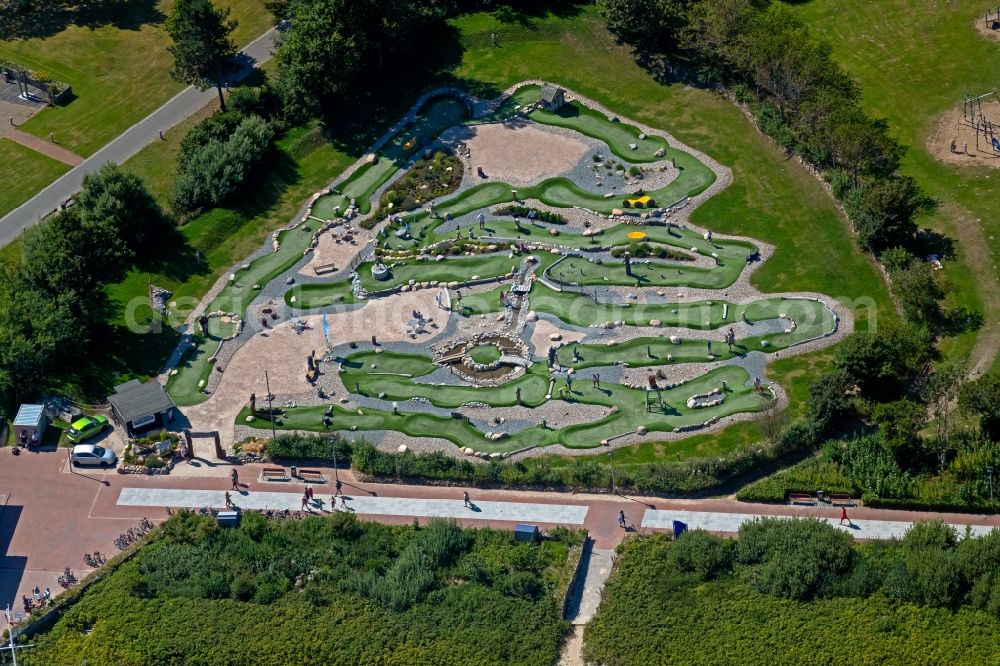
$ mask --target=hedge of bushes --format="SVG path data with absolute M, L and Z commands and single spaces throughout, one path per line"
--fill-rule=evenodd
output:
M 954 530 L 940 523 L 917 523 L 900 542 L 875 542 L 861 546 L 854 544 L 850 535 L 819 521 L 768 519 L 742 526 L 738 539 L 724 539 L 701 532 L 689 532 L 673 543 L 663 534 L 630 539 L 619 547 L 616 569 L 605 588 L 599 612 L 586 629 L 583 656 L 587 662 L 623 666 L 675 663 L 749 664 L 979 664 L 1000 662 L 1000 533 L 960 541 Z
M 840 470 L 836 464 L 830 461 L 819 459 L 809 459 L 769 477 L 762 479 L 743 488 L 736 494 L 737 500 L 752 502 L 785 502 L 790 493 L 806 493 L 814 495 L 819 489 L 829 493 L 849 494 L 857 497 L 860 491 Z
M 467 459 L 451 457 L 439 452 L 424 454 L 382 452 L 367 442 L 355 442 L 351 466 L 358 472 L 379 480 L 427 481 L 463 485 L 593 491 L 601 492 L 611 489 L 611 466 L 588 456 L 575 458 L 565 466 L 551 467 L 533 460 L 491 460 L 485 463 L 474 463 Z M 716 487 L 784 457 L 810 448 L 815 445 L 818 435 L 813 425 L 805 423 L 792 426 L 775 446 L 759 445 L 749 447 L 724 458 L 698 459 L 680 463 L 661 463 L 614 467 L 616 487 L 627 493 L 665 495 L 694 493 Z
M 516 216 L 522 218 L 528 219 L 530 213 L 534 212 L 536 220 L 552 224 L 565 224 L 567 220 L 559 213 L 513 204 L 500 207 L 494 209 L 493 214 L 499 216 Z
M 893 448 L 880 433 L 840 440 L 831 440 L 823 446 L 819 457 L 805 462 L 749 485 L 738 492 L 737 499 L 744 501 L 784 501 L 790 493 L 814 493 L 818 490 L 850 494 L 861 499 L 867 506 L 916 510 L 992 512 L 995 508 L 991 498 L 986 468 L 1000 464 L 1000 446 L 979 434 L 962 431 L 951 436 L 951 450 L 945 449 L 949 462 L 942 467 L 939 457 L 919 442 L 909 446 Z
M 559 613 L 569 550 L 582 542 L 582 533 L 557 529 L 538 545 L 514 542 L 510 532 L 460 529 L 452 523 L 436 522 L 424 527 L 361 523 L 348 514 L 273 522 L 258 514 L 245 514 L 238 529 L 220 529 L 214 519 L 183 512 L 163 524 L 163 536 L 86 592 L 49 631 L 33 637 L 35 647 L 18 658 L 26 665 L 75 663 L 110 664 L 368 664 L 553 664 L 566 626 Z

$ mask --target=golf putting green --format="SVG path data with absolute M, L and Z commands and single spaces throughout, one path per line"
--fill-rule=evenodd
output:
M 422 396 L 437 408 L 454 409 L 467 402 L 481 402 L 495 408 L 516 404 L 515 386 L 521 388 L 522 404 L 528 407 L 537 406 L 546 401 L 549 379 L 547 369 L 540 362 L 530 366 L 526 374 L 507 384 L 495 387 L 445 386 L 418 383 L 416 379 L 435 368 L 428 357 L 418 354 L 360 352 L 347 357 L 340 372 L 344 384 L 351 393 L 358 387 L 362 396 L 375 396 L 384 393 L 385 408 L 362 407 L 352 410 L 332 406 L 331 427 L 323 427 L 323 416 L 326 406 L 287 408 L 278 428 L 283 430 L 348 431 L 396 430 L 410 436 L 444 438 L 460 446 L 469 446 L 479 451 L 508 452 L 531 446 L 562 445 L 575 448 L 592 448 L 600 445 L 600 441 L 630 432 L 641 426 L 652 432 L 667 432 L 736 413 L 757 411 L 768 404 L 769 399 L 744 386 L 751 379 L 744 369 L 732 366 L 721 367 L 678 387 L 659 391 L 666 408 L 646 411 L 646 392 L 614 384 L 602 383 L 600 388 L 593 387 L 589 379 L 574 381 L 572 389 L 552 398 L 564 402 L 570 411 L 574 404 L 600 405 L 609 409 L 608 415 L 596 421 L 555 428 L 538 424 L 493 442 L 467 421 L 446 415 L 406 412 L 406 406 L 401 404 L 398 415 L 392 413 L 391 403 Z M 725 400 L 721 405 L 699 409 L 687 408 L 686 401 L 694 394 L 707 393 L 725 385 Z M 245 409 L 236 419 L 243 424 L 248 413 Z M 482 410 L 481 418 L 489 418 L 489 410 Z
M 728 416 L 761 410 L 772 398 L 751 389 L 749 369 L 721 362 L 757 349 L 769 354 L 830 333 L 837 327 L 831 310 L 814 300 L 774 296 L 741 305 L 727 300 L 721 291 L 737 283 L 760 248 L 751 240 L 719 238 L 674 224 L 667 211 L 629 219 L 633 224 L 589 217 L 587 236 L 570 210 L 583 209 L 604 217 L 623 205 L 621 199 L 647 195 L 664 206 L 701 194 L 715 182 L 717 170 L 662 137 L 573 100 L 556 111 L 534 109 L 525 117 L 523 108 L 539 99 L 539 86 L 520 87 L 487 116 L 469 119 L 467 102 L 446 96 L 431 97 L 379 147 L 312 205 L 312 216 L 331 220 L 355 205 L 364 227 L 372 228 L 394 211 L 396 220 L 377 229 L 375 254 L 355 267 L 357 283 L 375 300 L 389 291 L 403 304 L 409 285 L 444 287 L 450 283 L 453 313 L 438 350 L 466 348 L 474 363 L 489 365 L 500 360 L 504 350 L 490 343 L 474 344 L 488 335 L 567 337 L 549 322 L 525 326 L 527 310 L 548 314 L 567 326 L 590 328 L 648 327 L 638 336 L 602 345 L 596 335 L 586 344 L 560 346 L 555 364 L 580 372 L 554 381 L 547 363 L 535 362 L 501 380 L 502 372 L 479 384 L 468 378 L 442 371 L 417 343 L 383 351 L 352 352 L 333 369 L 358 407 L 330 404 L 289 408 L 277 426 L 281 429 L 328 431 L 395 431 L 413 437 L 434 437 L 486 452 L 509 452 L 532 446 L 598 447 L 601 441 L 635 433 L 696 429 Z M 490 122 L 539 123 L 589 136 L 584 162 L 547 172 L 540 181 L 517 184 L 474 176 L 455 191 L 410 211 L 374 210 L 375 196 L 450 127 Z M 280 248 L 242 266 L 207 307 L 243 315 L 259 292 L 301 260 L 313 237 L 311 222 L 280 234 Z M 214 323 L 205 337 L 198 336 L 167 386 L 179 406 L 204 401 L 203 385 L 212 375 L 211 357 L 229 331 Z M 610 194 L 588 190 L 593 165 L 610 163 L 632 165 L 664 161 L 672 180 L 657 189 L 637 193 L 641 180 Z M 656 367 L 657 385 L 673 384 L 681 375 L 671 365 L 696 362 L 720 363 L 707 372 L 674 388 L 650 391 L 605 381 L 597 386 L 590 369 L 624 363 L 634 367 Z M 297 283 L 281 292 L 293 312 L 356 303 L 352 279 L 343 276 Z M 491 209 L 508 203 L 534 201 L 565 211 L 566 225 L 493 216 Z M 527 303 L 517 296 L 505 304 L 500 300 L 529 255 L 536 259 Z M 523 415 L 553 400 L 565 402 L 565 411 L 552 410 L 557 426 Z M 684 287 L 720 291 L 720 298 L 680 303 Z M 721 402 L 700 408 L 687 407 L 696 393 L 722 397 Z M 511 306 L 511 317 L 472 322 L 466 318 L 498 311 Z M 389 269 L 387 280 L 376 280 L 370 271 L 379 256 Z M 731 350 L 724 340 L 730 326 L 737 337 Z M 405 240 L 395 235 L 405 223 L 410 236 Z M 534 246 L 526 252 L 517 251 L 520 241 Z M 244 409 L 236 423 L 247 423 Z M 332 423 L 323 425 L 327 409 Z

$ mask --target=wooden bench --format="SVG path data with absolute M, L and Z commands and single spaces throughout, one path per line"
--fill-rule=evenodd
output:
M 827 496 L 831 504 L 835 506 L 856 506 L 856 500 L 850 496 L 845 494 L 828 494 Z
M 279 481 L 286 482 L 290 481 L 290 477 L 284 468 L 263 468 L 261 472 L 261 479 L 268 482 L 275 481 Z
M 788 499 L 791 504 L 801 504 L 816 505 L 817 501 L 815 497 L 809 494 L 803 493 L 789 493 Z
M 317 470 L 313 470 L 299 469 L 297 472 L 299 478 L 310 483 L 324 484 L 328 481 L 328 477 L 327 477 Z

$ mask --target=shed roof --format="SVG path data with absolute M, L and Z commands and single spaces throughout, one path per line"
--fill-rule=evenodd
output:
M 541 101 L 548 103 L 554 101 L 557 97 L 564 94 L 564 90 L 561 88 L 548 83 L 542 85 L 540 96 Z
M 14 426 L 36 427 L 41 423 L 44 413 L 44 405 L 32 404 L 21 404 L 13 423 Z
M 173 407 L 174 404 L 160 383 L 154 380 L 142 384 L 137 380 L 132 380 L 115 387 L 115 393 L 108 399 L 122 418 L 127 422 L 161 413 Z

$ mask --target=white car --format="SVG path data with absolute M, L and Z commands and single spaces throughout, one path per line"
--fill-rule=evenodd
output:
M 109 467 L 114 466 L 117 462 L 117 456 L 111 449 L 91 444 L 79 444 L 73 447 L 71 455 L 71 460 L 74 465 Z

